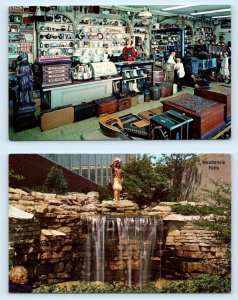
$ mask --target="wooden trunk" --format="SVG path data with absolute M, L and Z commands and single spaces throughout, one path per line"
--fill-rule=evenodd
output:
M 131 97 L 129 96 L 124 98 L 118 99 L 118 109 L 119 111 L 127 109 L 131 107 Z
M 224 104 L 220 103 L 207 99 L 201 97 L 188 94 L 184 94 L 179 96 L 170 98 L 163 101 L 163 107 L 164 111 L 175 110 L 188 116 L 193 118 L 192 127 L 192 138 L 197 139 L 207 139 L 220 130 L 225 125 L 224 118 Z M 198 102 L 200 106 L 198 108 Z
M 161 89 L 160 93 L 160 97 L 163 98 L 168 97 L 173 95 L 173 84 L 168 82 L 163 82 L 165 83 L 159 84 L 159 86 Z
M 74 106 L 74 122 L 76 122 L 90 118 L 96 116 L 96 107 L 97 109 L 95 102 L 91 101 L 93 102 L 86 103 L 82 103 Z
M 224 116 L 225 122 L 229 122 L 231 119 L 231 88 L 227 86 L 223 86 L 221 85 L 217 87 L 207 87 L 203 88 L 203 87 L 195 89 L 194 92 L 194 94 L 220 103 L 224 103 L 225 105 Z
M 97 106 L 97 116 L 99 116 L 105 114 L 110 114 L 118 111 L 118 99 L 116 99 L 113 95 L 112 97 L 108 97 L 96 100 L 95 101 L 95 102 Z

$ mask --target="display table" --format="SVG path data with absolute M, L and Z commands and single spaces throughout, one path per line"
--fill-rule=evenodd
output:
M 184 94 L 179 96 L 170 98 L 163 101 L 163 110 L 167 111 L 172 109 L 184 114 L 194 119 L 191 126 L 192 134 L 192 138 L 197 139 L 207 139 L 211 137 L 215 133 L 219 131 L 225 125 L 224 118 L 224 104 L 220 103 L 207 99 L 201 97 L 188 94 Z
M 112 78 L 98 80 L 78 81 L 68 84 L 53 86 L 47 86 L 42 88 L 44 97 L 44 101 L 46 101 L 49 107 L 52 108 L 71 104 L 74 105 L 80 104 L 83 102 L 89 102 L 101 98 L 108 97 L 112 95 L 112 81 L 115 80 L 121 79 L 121 77 L 110 77 Z

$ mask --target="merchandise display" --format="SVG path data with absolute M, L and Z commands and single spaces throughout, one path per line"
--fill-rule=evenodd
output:
M 171 6 L 167 12 L 168 5 L 152 5 L 142 9 L 138 6 L 101 6 L 19 6 L 9 7 L 9 22 L 8 26 L 9 42 L 9 90 L 10 140 L 32 139 L 30 130 L 38 131 L 33 134 L 36 139 L 43 140 L 42 130 L 51 132 L 50 128 L 59 128 L 59 135 L 64 139 L 86 139 L 88 130 L 96 132 L 92 135 L 96 140 L 108 132 L 98 119 L 109 114 L 115 115 L 120 125 L 119 135 L 109 136 L 126 139 L 152 139 L 151 129 L 164 120 L 168 128 L 182 122 L 173 119 L 170 125 L 168 110 L 184 114 L 189 120 L 189 134 L 178 134 L 179 129 L 162 134 L 155 130 L 153 139 L 197 139 L 213 138 L 213 133 L 224 129 L 226 136 L 230 136 L 231 114 L 231 48 L 230 5 L 225 5 L 225 14 L 220 15 L 219 11 L 224 9 L 224 5 L 215 5 L 207 11 L 205 5 L 182 9 Z M 214 105 L 193 109 L 176 104 L 170 101 L 172 96 L 201 96 L 208 101 L 214 101 Z M 18 71 L 22 63 L 22 53 L 26 53 L 28 57 L 29 69 L 32 73 L 30 84 L 22 85 Z M 203 112 L 208 110 L 212 126 L 207 129 L 203 129 L 204 117 Z M 24 110 L 21 105 L 25 87 L 29 96 L 24 98 Z M 198 123 L 195 114 L 200 115 L 202 121 Z M 199 106 L 199 102 L 194 100 L 192 105 Z M 99 127 L 104 129 L 98 135 Z M 226 29 L 221 25 L 226 21 Z M 175 128 L 185 128 L 183 124 Z M 139 121 L 144 121 L 149 124 L 143 124 Z M 222 83 L 229 87 L 221 87 Z M 60 134 L 61 129 L 65 132 Z M 27 129 L 27 134 L 23 133 Z

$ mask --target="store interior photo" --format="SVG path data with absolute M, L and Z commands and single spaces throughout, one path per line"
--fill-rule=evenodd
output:
M 194 5 L 106 6 L 9 6 L 8 38 L 9 66 L 9 138 L 16 141 L 53 140 L 185 140 L 231 139 L 231 5 Z

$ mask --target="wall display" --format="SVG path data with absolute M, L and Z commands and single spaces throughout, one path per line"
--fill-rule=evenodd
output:
M 73 51 L 74 42 L 75 38 L 73 24 L 71 20 L 65 15 L 61 14 L 52 14 L 47 17 L 48 20 L 44 22 L 37 22 L 38 44 L 38 57 L 43 57 L 61 55 L 72 55 Z
M 76 30 L 77 32 L 76 37 L 75 46 L 77 50 L 74 52 L 74 56 L 79 56 L 81 62 L 90 62 L 107 61 L 107 56 L 118 56 L 122 54 L 122 50 L 125 45 L 126 38 L 130 36 L 130 30 L 125 21 L 117 19 L 97 18 L 83 18 L 78 22 Z
M 17 57 L 18 57 L 20 52 L 27 52 L 28 56 L 29 62 L 33 63 L 34 57 L 34 33 L 35 27 L 32 16 L 33 16 L 31 11 L 24 11 L 24 12 L 19 9 L 18 10 L 10 7 L 9 10 L 8 34 L 9 44 L 8 42 L 9 62 L 9 72 L 13 72 L 15 70 Z

